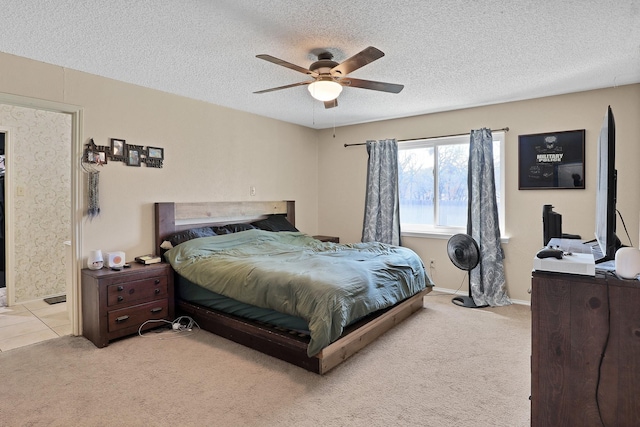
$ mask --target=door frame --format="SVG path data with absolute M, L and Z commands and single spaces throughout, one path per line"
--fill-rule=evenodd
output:
M 15 304 L 14 287 L 14 272 L 12 267 L 14 264 L 14 251 L 8 249 L 14 245 L 13 228 L 7 226 L 13 220 L 12 205 L 13 196 L 11 175 L 5 172 L 4 183 L 4 217 L 5 229 L 3 230 L 5 250 L 5 279 L 6 301 L 7 306 L 11 306 Z M 12 136 L 12 131 L 9 127 L 0 126 L 0 133 L 5 134 L 5 166 L 10 172 L 11 168 L 8 165 Z
M 82 153 L 83 123 L 83 108 L 75 105 L 44 100 L 9 94 L 0 93 L 0 104 L 4 104 L 34 109 L 43 110 L 66 114 L 70 114 L 72 119 L 71 128 L 71 207 L 70 211 L 71 227 L 71 272 L 71 291 L 67 298 L 67 305 L 71 307 L 69 311 L 72 334 L 76 336 L 81 335 L 82 331 L 80 281 L 80 275 L 82 247 L 82 233 L 81 220 L 82 216 L 81 197 L 81 184 L 79 166 Z M 13 291 L 13 281 L 11 291 L 8 282 L 13 279 L 13 253 L 6 251 L 7 256 L 7 301 L 9 305 L 15 303 Z M 5 176 L 6 191 L 5 196 L 10 200 L 12 189 L 10 183 Z M 11 129 L 2 128 L 0 130 L 7 134 L 5 143 L 8 147 L 11 136 Z M 13 230 L 8 230 L 7 241 L 12 237 Z M 12 219 L 10 217 L 6 217 L 7 223 Z

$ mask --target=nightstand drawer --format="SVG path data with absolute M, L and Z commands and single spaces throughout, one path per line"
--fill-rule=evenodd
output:
M 109 332 L 112 332 L 128 328 L 139 328 L 145 321 L 161 319 L 165 318 L 168 314 L 168 299 L 164 299 L 111 311 L 108 314 L 108 326 Z M 154 321 L 149 327 L 159 326 Z
M 166 275 L 162 276 L 152 277 L 136 281 L 109 285 L 107 288 L 107 305 L 111 307 L 119 305 L 129 304 L 136 301 L 166 297 L 168 288 L 167 285 L 168 280 Z

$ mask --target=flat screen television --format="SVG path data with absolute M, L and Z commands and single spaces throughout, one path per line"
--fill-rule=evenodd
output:
M 595 235 L 597 243 L 602 254 L 602 258 L 596 259 L 596 263 L 606 262 L 615 259 L 615 252 L 620 246 L 620 242 L 616 235 L 617 172 L 615 168 L 615 121 L 610 105 L 606 113 L 601 129 L 598 142 L 597 178 L 596 195 L 596 214 Z

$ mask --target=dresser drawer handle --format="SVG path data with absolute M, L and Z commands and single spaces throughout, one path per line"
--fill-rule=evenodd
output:
M 162 307 L 159 307 L 151 309 L 151 313 L 158 313 L 162 311 L 163 310 Z
M 129 319 L 129 316 L 127 315 L 123 315 L 125 316 L 121 316 L 115 319 L 116 323 L 121 323 Z
M 122 302 L 124 299 L 124 297 L 122 296 L 118 296 L 117 299 L 118 302 Z
M 119 292 L 124 290 L 124 287 L 120 285 L 118 286 L 117 287 L 117 291 L 119 291 Z
M 156 285 L 160 284 L 161 280 L 159 279 L 155 279 L 155 283 Z
M 156 295 L 161 293 L 161 290 L 159 289 L 155 289 L 155 293 Z

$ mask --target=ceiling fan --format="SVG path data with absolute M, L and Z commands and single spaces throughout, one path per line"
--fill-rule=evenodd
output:
M 333 60 L 333 55 L 329 52 L 318 53 L 318 60 L 310 65 L 308 69 L 296 65 L 272 56 L 264 54 L 256 55 L 256 57 L 313 77 L 313 79 L 301 82 L 254 92 L 258 94 L 299 86 L 308 85 L 308 90 L 314 98 L 324 102 L 325 108 L 332 108 L 337 106 L 337 98 L 340 94 L 343 86 L 347 86 L 392 93 L 398 93 L 403 89 L 404 85 L 359 79 L 347 77 L 348 74 L 384 56 L 383 52 L 376 48 L 370 46 L 339 64 Z

